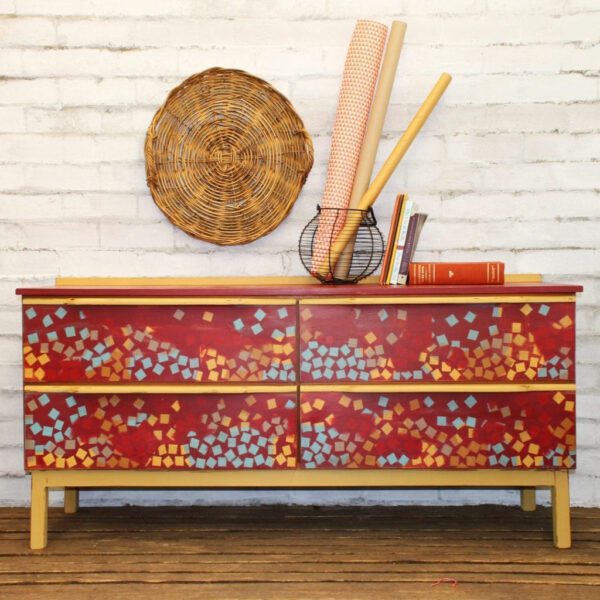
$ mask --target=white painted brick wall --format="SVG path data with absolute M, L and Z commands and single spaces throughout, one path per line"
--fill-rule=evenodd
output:
M 303 225 L 312 215 L 323 188 L 331 129 L 347 43 L 356 18 L 405 19 L 409 27 L 379 155 L 385 157 L 441 70 L 454 74 L 453 84 L 375 206 L 382 227 L 386 232 L 396 191 L 406 190 L 430 216 L 418 253 L 418 259 L 505 260 L 510 272 L 541 272 L 549 280 L 585 284 L 578 308 L 578 421 L 579 469 L 572 479 L 573 504 L 600 506 L 600 197 L 600 114 L 598 69 L 600 62 L 600 6 L 596 0 L 361 0 L 170 0 L 0 0 L 0 504 L 26 504 L 29 485 L 22 469 L 22 414 L 20 390 L 20 316 L 14 288 L 20 285 L 49 285 L 56 275 L 140 276 L 302 274 L 295 243 Z M 289 218 L 268 237 L 240 248 L 218 248 L 192 239 L 172 227 L 153 203 L 146 188 L 143 155 L 144 131 L 169 90 L 187 76 L 212 66 L 243 68 L 270 81 L 293 101 L 315 143 L 315 166 Z M 515 492 L 240 492 L 175 492 L 87 493 L 83 502 L 246 502 L 250 500 L 293 502 L 516 502 Z

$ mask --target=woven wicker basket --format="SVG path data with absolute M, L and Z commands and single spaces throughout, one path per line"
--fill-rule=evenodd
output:
M 288 100 L 266 82 L 242 71 L 213 68 L 190 77 L 170 92 L 164 104 L 156 113 L 147 132 L 145 151 L 147 181 L 155 203 L 175 225 L 194 237 L 221 245 L 231 245 L 248 243 L 270 232 L 285 218 L 299 194 L 313 163 L 313 149 L 311 140 L 301 120 Z

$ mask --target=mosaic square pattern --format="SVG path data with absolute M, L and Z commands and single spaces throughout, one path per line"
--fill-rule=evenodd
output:
M 294 394 L 219 394 L 201 395 L 187 394 L 171 395 L 97 394 L 33 393 L 25 394 L 25 466 L 26 470 L 43 469 L 153 469 L 176 470 L 217 469 L 271 469 L 294 468 L 297 462 L 297 402 Z
M 441 305 L 305 305 L 300 308 L 300 377 L 303 382 L 498 382 L 574 381 L 575 342 L 574 303 L 507 303 L 503 304 Z
M 383 394 L 302 393 L 300 405 L 301 435 L 301 467 L 308 468 L 513 468 L 518 469 L 543 468 L 558 469 L 575 467 L 575 394 L 571 392 L 536 392 L 519 393 L 416 393 Z
M 156 382 L 294 382 L 296 378 L 296 327 L 294 306 L 110 306 L 30 305 L 24 307 L 23 321 L 24 325 L 24 378 L 26 382 L 47 383 L 74 382 L 143 383 Z

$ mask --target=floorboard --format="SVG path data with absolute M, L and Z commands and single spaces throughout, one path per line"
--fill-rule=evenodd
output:
M 276 599 L 381 599 L 407 597 L 418 599 L 476 599 L 541 598 L 545 600 L 600 599 L 600 509 L 572 509 L 573 549 L 559 551 L 552 546 L 551 513 L 546 507 L 527 514 L 516 507 L 494 506 L 453 507 L 153 507 L 85 508 L 70 516 L 57 509 L 50 509 L 48 549 L 34 552 L 28 548 L 29 516 L 27 509 L 0 508 L 0 598 L 129 598 Z

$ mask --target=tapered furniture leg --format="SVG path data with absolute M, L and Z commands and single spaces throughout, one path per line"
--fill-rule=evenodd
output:
M 64 488 L 64 512 L 67 514 L 71 514 L 76 513 L 78 509 L 79 495 L 79 490 L 76 488 Z
M 536 488 L 522 488 L 520 491 L 520 502 L 522 510 L 528 512 L 535 511 L 536 507 Z
M 33 550 L 46 548 L 47 543 L 48 501 L 48 489 L 43 472 L 32 472 L 31 499 L 30 546 Z
M 569 476 L 568 471 L 555 471 L 554 475 L 555 481 L 552 490 L 552 505 L 554 545 L 558 548 L 571 548 L 571 542 L 570 512 L 569 489 Z

